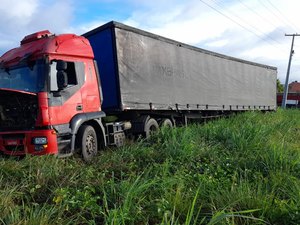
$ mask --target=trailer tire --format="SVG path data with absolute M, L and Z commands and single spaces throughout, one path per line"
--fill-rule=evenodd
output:
M 97 155 L 98 150 L 98 146 L 97 135 L 94 128 L 92 126 L 88 125 L 82 125 L 79 130 L 77 139 L 78 141 L 78 145 L 81 150 L 82 158 L 83 156 L 84 161 L 89 162 Z
M 145 124 L 145 125 L 144 129 L 146 138 L 149 138 L 154 132 L 159 130 L 159 126 L 156 120 L 152 118 L 150 118 Z
M 160 127 L 164 127 L 173 128 L 173 124 L 171 120 L 167 118 L 165 119 L 163 119 L 160 124 Z

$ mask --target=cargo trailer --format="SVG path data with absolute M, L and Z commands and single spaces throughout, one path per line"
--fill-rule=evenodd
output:
M 164 111 L 183 110 L 195 111 L 204 110 L 238 111 L 243 110 L 276 110 L 276 88 L 277 68 L 239 59 L 209 51 L 188 45 L 115 22 L 111 22 L 83 35 L 90 41 L 98 64 L 104 100 L 102 106 L 104 111 L 145 110 L 160 110 Z

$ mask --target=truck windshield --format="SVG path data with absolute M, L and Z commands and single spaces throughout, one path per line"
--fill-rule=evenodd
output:
M 0 67 L 0 88 L 5 88 L 23 91 L 37 93 L 44 89 L 45 81 L 46 67 L 42 60 L 32 61 L 28 63 L 12 67 Z

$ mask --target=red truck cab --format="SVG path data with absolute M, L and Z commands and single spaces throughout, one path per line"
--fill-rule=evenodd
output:
M 101 110 L 101 89 L 96 66 L 93 51 L 88 40 L 84 37 L 71 34 L 55 35 L 46 30 L 26 36 L 21 42 L 20 47 L 12 49 L 0 57 L 0 152 L 10 155 L 23 155 L 28 153 L 36 155 L 51 154 L 69 155 L 74 152 L 76 145 L 75 135 L 80 132 L 83 139 L 89 137 L 90 142 L 85 144 L 95 145 L 95 135 L 87 136 L 92 133 L 82 129 L 82 124 L 92 120 L 94 130 L 101 134 L 97 139 L 105 143 L 105 131 L 100 119 L 106 115 Z M 83 127 L 87 128 L 88 124 Z M 87 152 L 88 156 L 91 152 Z

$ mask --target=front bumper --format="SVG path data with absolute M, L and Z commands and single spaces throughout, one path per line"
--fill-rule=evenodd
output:
M 32 131 L 22 131 L 4 132 L 0 132 L 0 152 L 5 153 L 3 154 L 18 156 L 28 154 L 36 155 L 53 154 L 58 154 L 57 136 L 55 130 L 34 130 Z M 32 140 L 36 137 L 47 137 L 47 144 L 40 145 L 34 144 Z

